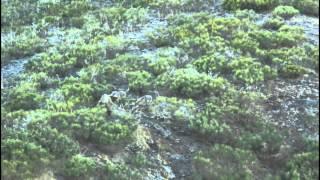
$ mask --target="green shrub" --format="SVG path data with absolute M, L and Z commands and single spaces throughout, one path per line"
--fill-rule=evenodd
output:
M 284 67 L 283 67 L 279 70 L 279 74 L 281 77 L 288 78 L 297 78 L 302 75 L 307 73 L 308 71 L 303 67 L 297 65 L 291 64 L 286 64 L 288 65 L 284 65 Z
M 290 3 L 290 5 L 294 6 L 297 10 L 298 9 L 301 13 L 314 16 L 319 16 L 319 1 L 315 0 L 291 0 Z
M 14 0 L 10 1 L 2 1 L 1 6 L 1 27 L 5 26 L 9 26 L 14 27 L 14 26 L 31 25 L 34 21 L 37 15 L 38 14 L 34 13 L 34 9 L 36 9 L 37 5 L 33 0 L 27 0 L 22 2 L 18 0 Z
M 270 78 L 275 76 L 274 73 L 275 73 L 270 67 L 266 65 L 264 66 L 260 63 L 255 60 L 255 59 L 243 57 L 233 61 L 230 63 L 230 67 L 231 67 L 235 77 L 240 80 L 250 84 L 258 82 L 267 79 L 266 77 L 270 77 Z
M 319 177 L 319 152 L 320 151 L 316 150 L 312 152 L 306 152 L 294 155 L 294 157 L 290 160 L 289 161 L 287 165 L 286 179 L 318 179 Z
M 152 75 L 146 71 L 132 71 L 134 72 L 130 72 L 126 73 L 127 79 L 128 77 L 129 86 L 130 90 L 139 92 L 143 92 L 151 88 L 152 82 L 151 83 L 152 77 Z
M 177 62 L 177 58 L 173 56 L 164 56 L 158 55 L 160 56 L 152 57 L 147 57 L 148 65 L 151 70 L 155 75 L 159 75 L 171 69 L 175 66 Z
M 237 33 L 231 43 L 233 46 L 235 48 L 240 50 L 244 53 L 249 53 L 253 55 L 256 54 L 257 49 L 259 48 L 259 44 L 256 39 L 253 38 L 249 36 L 249 34 L 244 32 L 241 32 Z
M 239 138 L 237 142 L 239 147 L 250 150 L 259 154 L 275 154 L 279 152 L 281 144 L 283 140 L 282 136 L 277 131 L 273 129 L 274 127 L 269 126 L 261 124 L 261 122 L 256 122 L 256 125 L 252 124 L 250 125 L 255 126 L 257 126 L 257 132 L 252 133 L 250 132 L 244 132 Z M 258 124 L 260 123 L 261 125 Z
M 187 122 L 195 118 L 196 106 L 195 102 L 191 99 L 186 100 L 180 99 L 175 98 L 177 97 L 166 97 L 161 96 L 157 97 L 151 109 L 152 115 L 156 118 L 162 119 L 162 118 L 166 119 L 170 119 L 174 121 L 178 121 L 179 123 L 176 124 L 180 124 L 181 121 Z
M 282 26 L 285 24 L 284 19 L 280 17 L 276 16 L 277 17 L 272 17 L 267 20 L 263 25 L 264 28 L 273 30 L 277 30 Z
M 142 57 L 141 56 L 129 53 L 124 53 L 126 54 L 122 54 L 116 57 L 109 62 L 112 66 L 116 67 L 121 68 L 122 71 L 134 71 L 143 70 L 146 68 L 147 64 L 146 60 Z
M 39 84 L 39 88 L 41 89 L 45 89 L 55 87 L 58 85 L 59 81 L 59 80 L 55 78 L 50 76 L 45 72 L 40 72 L 38 73 L 26 74 L 22 74 L 22 76 L 26 78 L 30 78 L 33 83 L 35 83 Z
M 136 127 L 134 123 L 132 115 L 126 112 L 121 112 L 121 114 L 117 114 L 115 110 L 113 111 L 114 117 L 107 117 L 106 109 L 102 109 L 100 106 L 96 108 L 89 108 L 81 109 L 76 111 L 77 120 L 72 123 L 72 128 L 75 136 L 80 139 L 91 141 L 100 145 L 101 146 L 115 144 L 120 144 L 121 142 L 129 140 Z
M 299 14 L 299 10 L 298 10 L 291 6 L 278 6 L 272 11 L 272 15 L 275 16 L 279 16 L 283 18 L 288 19 L 294 16 L 295 15 Z
M 27 63 L 26 67 L 29 72 L 45 72 L 50 76 L 54 76 L 58 75 L 64 77 L 70 73 L 72 72 L 72 70 L 76 64 L 76 58 L 67 58 L 63 55 L 57 51 L 53 51 L 53 52 L 46 53 L 42 53 L 35 56 Z
M 233 148 L 229 146 L 220 144 L 216 144 L 216 145 L 207 151 L 201 151 L 197 153 L 193 159 L 193 163 L 194 171 L 193 175 L 194 179 L 254 179 L 253 169 L 259 169 L 259 164 L 257 159 L 251 152 L 236 148 Z
M 209 137 L 210 141 L 218 142 L 220 143 L 224 143 L 229 142 L 232 138 L 231 132 L 231 128 L 227 123 L 223 121 L 222 116 L 223 118 L 223 113 L 221 109 L 213 104 L 207 103 L 205 109 L 201 113 L 197 114 L 196 118 L 190 120 L 190 128 L 199 134 L 205 137 Z
M 271 60 L 272 64 L 276 66 L 278 68 L 277 66 L 282 66 L 285 64 L 304 64 L 306 65 L 311 62 L 310 61 L 311 53 L 309 56 L 307 49 L 306 49 L 302 47 L 293 47 L 289 48 L 287 47 L 283 47 L 281 48 L 268 50 L 264 56 L 263 58 L 265 58 L 269 60 Z
M 5 59 L 20 58 L 32 55 L 36 53 L 38 53 L 44 49 L 46 45 L 45 40 L 38 36 L 36 31 L 32 28 L 28 28 L 20 33 L 14 34 L 10 37 L 4 37 L 4 41 L 1 42 L 1 53 L 3 58 Z
M 277 42 L 278 46 L 285 47 L 290 47 L 297 46 L 297 45 L 305 40 L 303 29 L 299 27 L 283 25 L 276 34 L 276 44 Z
M 277 0 L 249 0 L 251 1 L 245 0 L 224 0 L 222 5 L 223 5 L 224 8 L 228 10 L 247 9 L 252 9 L 256 11 L 266 11 L 271 9 L 276 6 L 280 2 Z
M 93 158 L 82 156 L 84 155 L 78 154 L 76 155 L 74 155 L 70 160 L 66 162 L 65 171 L 65 173 L 67 176 L 79 179 L 87 179 L 94 175 L 94 173 L 97 167 L 97 164 Z
M 93 12 L 93 16 L 100 21 L 101 25 L 104 25 L 111 34 L 116 34 L 122 31 L 128 31 L 131 27 L 132 29 L 130 30 L 137 29 L 139 24 L 146 22 L 147 20 L 148 9 L 142 8 L 136 8 L 130 7 L 132 8 L 114 7 L 106 7 L 108 8 L 103 8 L 97 11 Z
M 140 152 L 134 155 L 129 157 L 128 159 L 128 163 L 132 165 L 134 167 L 139 168 L 144 167 L 149 164 L 147 157 L 142 153 Z
M 70 101 L 78 105 L 92 105 L 96 103 L 103 93 L 104 90 L 103 87 L 91 84 L 78 83 L 74 82 L 75 83 L 70 82 L 63 85 L 62 84 L 61 90 L 64 97 L 67 101 Z M 77 79 L 74 80 L 77 81 Z
M 125 180 L 136 179 L 143 179 L 143 177 L 142 173 L 138 170 L 131 168 L 128 167 L 128 166 L 118 163 L 114 163 L 109 160 L 105 163 L 104 170 L 105 168 L 105 177 L 107 177 L 111 179 Z
M 220 77 L 218 78 L 214 78 L 204 73 L 200 73 L 193 68 L 189 67 L 190 68 L 178 69 L 170 73 L 164 74 L 158 77 L 157 86 L 167 88 L 171 91 L 178 94 L 189 97 L 195 97 L 200 95 L 209 94 L 218 94 L 222 92 L 228 85 L 228 81 Z
M 261 49 L 271 49 L 279 47 L 279 44 L 277 44 L 275 36 L 275 32 L 270 31 L 261 29 L 259 30 L 257 30 L 250 32 L 249 31 L 249 35 L 258 41 Z
M 48 166 L 52 157 L 43 147 L 35 143 L 18 139 L 11 139 L 10 138 L 1 140 L 1 177 L 7 179 L 19 179 L 34 178 L 44 171 Z
M 31 121 L 28 125 L 28 129 L 30 136 L 31 140 L 32 139 L 52 154 L 57 158 L 66 158 L 70 157 L 75 154 L 80 150 L 79 144 L 72 139 L 68 136 L 64 134 L 61 133 L 56 129 L 51 128 L 46 121 L 46 115 L 44 114 L 39 114 L 38 117 L 34 117 L 35 120 Z
M 258 14 L 253 10 L 243 9 L 245 10 L 237 10 L 233 13 L 236 13 L 234 14 L 236 18 L 238 18 L 242 20 L 247 19 L 251 21 L 256 21 L 258 18 Z
M 319 46 L 314 47 L 311 51 L 311 60 L 313 63 L 314 67 L 317 72 L 319 72 Z
M 209 0 L 134 0 L 132 1 L 126 0 L 121 3 L 121 4 L 127 6 L 133 6 L 137 7 L 138 6 L 155 8 L 159 10 L 160 10 L 161 13 L 177 12 L 182 11 L 197 11 L 205 9 L 213 3 L 215 1 Z
M 76 60 L 75 68 L 76 67 L 80 67 L 80 68 L 99 62 L 105 58 L 106 57 L 106 53 L 104 48 L 103 45 L 96 43 L 90 43 L 92 44 L 84 43 L 74 45 L 70 45 L 63 50 L 67 52 L 66 54 L 66 58 L 68 59 L 75 58 Z
M 115 36 L 112 35 L 108 36 L 96 36 L 92 41 L 93 44 L 97 43 L 101 43 L 103 47 L 106 51 L 105 53 L 107 58 L 112 59 L 116 57 L 118 55 L 125 52 L 127 49 L 129 45 L 126 40 L 118 35 L 119 36 Z
M 36 109 L 41 107 L 41 104 L 44 100 L 44 98 L 38 91 L 39 84 L 33 83 L 23 82 L 9 92 L 9 100 L 7 105 L 12 111 L 17 110 L 27 110 Z
M 231 60 L 225 56 L 218 53 L 211 53 L 213 54 L 209 54 L 202 56 L 194 61 L 192 64 L 194 65 L 199 72 L 212 73 L 217 73 L 226 74 L 230 73 L 231 70 L 229 66 L 228 66 Z

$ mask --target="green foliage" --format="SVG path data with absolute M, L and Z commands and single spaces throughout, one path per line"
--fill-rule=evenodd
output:
M 93 43 L 97 43 L 99 42 L 102 44 L 106 51 L 106 57 L 110 59 L 114 58 L 121 53 L 125 52 L 126 51 L 129 45 L 126 40 L 119 36 L 115 36 L 112 35 L 108 36 L 98 36 L 93 39 Z
M 253 173 L 253 169 L 258 169 L 259 164 L 255 156 L 251 152 L 236 148 L 233 148 L 229 146 L 220 144 L 216 144 L 216 145 L 207 151 L 201 151 L 197 153 L 193 159 L 194 171 L 193 177 L 196 179 L 253 179 L 254 177 Z
M 96 170 L 97 166 L 97 165 L 94 159 L 89 157 L 86 157 L 80 154 L 79 154 L 72 156 L 72 158 L 66 163 L 65 172 L 65 173 L 67 176 L 79 179 L 85 179 L 89 178 L 94 175 L 94 171 Z
M 106 175 L 105 176 L 111 179 L 123 180 L 138 179 L 143 179 L 143 178 L 142 174 L 138 171 L 137 170 L 131 169 L 127 166 L 122 164 L 113 163 L 110 161 L 108 161 L 105 163 L 105 167 L 104 167 Z
M 318 179 L 319 177 L 319 153 L 318 148 L 317 150 L 310 152 L 305 152 L 294 155 L 294 157 L 289 161 L 287 165 L 287 169 L 286 178 L 289 179 L 305 179 L 303 180 L 312 179 Z
M 162 119 L 162 118 L 167 119 L 171 119 L 174 121 L 178 121 L 179 123 L 176 124 L 180 124 L 181 121 L 187 122 L 195 118 L 196 106 L 195 102 L 191 99 L 186 100 L 175 98 L 177 97 L 168 97 L 160 96 L 155 99 L 154 104 L 154 106 L 153 104 L 151 111 L 154 117 L 157 118 Z
M 297 65 L 291 64 L 286 64 L 288 65 L 284 65 L 284 67 L 282 67 L 279 71 L 279 75 L 285 78 L 297 78 L 302 75 L 307 73 L 308 71 L 303 67 Z
M 210 139 L 215 141 L 216 142 L 224 143 L 229 141 L 231 137 L 231 127 L 222 119 L 223 115 L 222 109 L 218 106 L 212 103 L 207 103 L 204 110 L 201 113 L 197 114 L 196 118 L 191 120 L 190 123 L 190 128 L 197 132 L 198 133 L 206 137 L 210 136 Z
M 300 27 L 291 26 L 283 25 L 279 30 L 276 35 L 276 41 L 278 45 L 278 46 L 287 47 L 291 47 L 295 46 L 305 40 L 304 32 L 303 31 Z
M 44 98 L 38 91 L 39 84 L 33 83 L 23 82 L 18 86 L 12 89 L 9 94 L 9 98 L 10 100 L 7 105 L 12 111 L 17 110 L 28 110 L 40 108 L 40 106 Z
M 18 139 L 13 139 L 7 138 L 9 139 L 1 140 L 1 177 L 5 179 L 20 179 L 35 178 L 38 174 L 43 172 L 48 166 L 52 157 L 48 152 L 48 151 L 41 146 L 32 142 L 30 142 Z
M 238 146 L 244 149 L 247 149 L 255 152 L 259 155 L 264 154 L 274 154 L 278 152 L 279 152 L 281 144 L 283 140 L 282 136 L 277 131 L 273 129 L 274 127 L 261 124 L 261 122 L 257 122 L 256 125 L 252 124 L 250 125 L 256 126 L 260 130 L 259 131 L 255 133 L 245 132 L 240 136 L 238 141 Z
M 63 55 L 56 51 L 52 51 L 54 52 L 45 53 L 41 53 L 35 56 L 27 63 L 26 67 L 28 71 L 33 72 L 46 72 L 48 75 L 53 76 L 59 75 L 64 77 L 70 73 L 76 64 L 76 58 L 67 58 Z
M 249 0 L 251 1 L 245 0 L 224 0 L 223 3 L 223 7 L 228 10 L 247 9 L 252 9 L 256 11 L 266 11 L 271 9 L 276 6 L 279 2 L 279 0 Z
M 298 10 L 291 6 L 278 6 L 272 11 L 272 15 L 277 16 L 279 16 L 283 18 L 288 19 L 294 16 L 295 15 L 299 14 L 299 10 Z
M 19 137 L 24 130 L 28 120 L 26 117 L 28 113 L 26 111 L 22 110 L 16 111 L 11 111 L 13 112 L 8 111 L 6 107 L 2 106 L 1 109 L 1 137 L 4 140 L 8 138 L 15 138 Z
M 57 86 L 59 82 L 59 80 L 55 78 L 48 75 L 47 73 L 43 72 L 38 72 L 40 73 L 25 74 L 21 76 L 25 76 L 26 78 L 30 78 L 33 83 L 39 84 L 39 88 L 42 90 L 43 89 L 51 88 Z
M 242 10 L 237 10 L 234 12 L 235 14 L 234 13 L 235 17 L 236 17 L 240 19 L 247 19 L 251 21 L 259 20 L 258 19 L 258 14 L 254 12 L 256 11 L 253 10 L 246 9 Z
M 283 48 L 273 49 L 269 50 L 264 56 L 263 58 L 265 58 L 271 60 L 273 64 L 281 66 L 285 64 L 306 64 L 307 62 L 310 63 L 310 57 L 312 56 L 311 50 L 309 53 L 307 49 L 308 48 L 298 47 L 294 47 L 290 48 L 284 47 Z M 307 54 L 310 53 L 310 55 Z
M 316 69 L 318 73 L 319 71 L 319 46 L 316 46 L 312 48 L 311 53 L 311 58 L 312 64 L 314 65 L 315 71 Z
M 152 82 L 151 84 L 152 75 L 149 72 L 145 71 L 133 71 L 131 72 L 127 72 L 126 75 L 128 79 L 129 85 L 130 90 L 135 91 L 142 92 L 148 90 L 151 86 Z
M 66 135 L 61 133 L 56 129 L 50 127 L 45 120 L 45 118 L 46 114 L 39 114 L 35 117 L 33 118 L 37 120 L 31 121 L 28 125 L 28 130 L 32 139 L 39 144 L 49 152 L 55 156 L 57 158 L 67 158 L 79 152 L 79 144 L 72 139 Z
M 167 73 L 160 76 L 157 81 L 157 86 L 167 88 L 171 91 L 180 95 L 191 97 L 195 97 L 200 95 L 209 94 L 220 94 L 228 85 L 228 81 L 220 77 L 218 78 L 214 78 L 204 73 L 200 73 L 190 66 L 189 68 L 178 69 L 170 73 Z
M 35 7 L 37 6 L 34 0 L 27 0 L 23 3 L 19 0 L 14 0 L 10 1 L 2 1 L 1 4 L 1 27 L 6 26 L 10 26 L 25 25 L 29 24 L 29 25 L 33 22 L 36 17 L 36 14 L 32 11 L 37 8 Z
M 260 45 L 260 48 L 265 49 L 270 49 L 282 47 L 296 47 L 297 45 L 305 40 L 305 37 L 302 29 L 294 26 L 282 25 L 277 32 L 273 32 L 266 30 L 260 30 L 254 31 L 249 33 L 251 37 L 252 37 L 258 41 Z
M 61 87 L 61 91 L 63 95 L 65 100 L 70 101 L 74 104 L 81 105 L 94 105 L 98 100 L 104 92 L 106 89 L 102 86 L 77 82 L 80 81 L 76 78 L 69 78 Z
M 240 50 L 245 53 L 249 53 L 254 55 L 259 47 L 259 44 L 256 39 L 253 38 L 249 36 L 249 34 L 244 32 L 240 32 L 238 33 L 237 33 L 231 43 L 235 48 Z
M 167 55 L 163 53 L 163 55 L 160 50 L 160 52 L 156 52 L 158 53 L 154 56 L 151 56 L 147 57 L 148 65 L 148 66 L 151 70 L 153 74 L 158 75 L 159 75 L 165 72 L 170 70 L 171 69 L 176 66 L 177 62 L 177 58 L 173 55 Z M 176 49 L 167 49 L 167 51 L 174 50 Z
M 144 154 L 140 152 L 141 153 L 138 153 L 134 155 L 130 156 L 130 158 L 128 158 L 128 163 L 132 165 L 133 167 L 140 168 L 145 166 L 149 164 L 147 163 L 149 163 L 147 158 Z
M 161 13 L 175 12 L 180 11 L 197 11 L 202 10 L 211 5 L 215 1 L 209 0 L 125 0 L 121 2 L 122 5 L 129 6 L 139 6 L 155 8 L 161 11 Z
M 1 11 L 1 24 L 5 26 L 13 26 L 30 25 L 39 21 L 46 16 L 53 18 L 57 18 L 61 19 L 59 23 L 66 25 L 70 25 L 69 18 L 80 16 L 85 13 L 92 8 L 89 0 L 65 1 L 61 1 L 51 0 L 43 1 L 27 0 L 22 2 L 18 0 L 14 0 L 10 1 L 3 1 L 0 8 L 4 11 Z
M 250 32 L 249 31 L 250 36 L 257 40 L 259 43 L 261 49 L 270 49 L 277 48 L 279 46 L 276 41 L 275 34 L 277 32 L 273 32 L 266 30 L 256 30 L 258 31 Z
M 172 19 L 177 18 L 176 20 L 172 20 L 172 23 L 167 30 L 159 30 L 150 36 L 152 41 L 159 46 L 168 44 L 185 50 L 189 54 L 193 56 L 198 56 L 206 53 L 212 51 L 213 48 L 217 51 L 224 51 L 228 49 L 227 46 L 228 46 L 225 40 L 230 40 L 237 31 L 235 30 L 241 25 L 241 21 L 236 18 L 231 18 L 213 17 L 207 14 L 203 13 L 196 13 L 191 16 L 177 15 L 170 18 Z
M 76 1 L 46 0 L 4 1 L 1 5 L 1 24 L 4 28 L 1 50 L 5 60 L 35 55 L 26 65 L 27 72 L 15 79 L 1 94 L 2 177 L 6 179 L 33 179 L 44 171 L 51 171 L 62 176 L 66 179 L 117 179 L 121 180 L 153 178 L 159 160 L 151 158 L 148 162 L 149 154 L 142 153 L 153 148 L 150 140 L 153 131 L 142 130 L 138 115 L 145 115 L 169 128 L 182 128 L 181 132 L 192 132 L 194 140 L 199 140 L 201 151 L 193 158 L 193 179 L 280 179 L 279 174 L 284 179 L 318 179 L 317 141 L 312 144 L 296 141 L 297 146 L 292 146 L 284 162 L 278 159 L 284 144 L 282 132 L 267 122 L 261 110 L 265 105 L 265 97 L 258 93 L 243 90 L 251 87 L 260 89 L 262 81 L 275 78 L 277 72 L 283 78 L 295 78 L 309 72 L 309 68 L 319 67 L 319 47 L 307 43 L 303 30 L 294 26 L 285 25 L 284 20 L 300 12 L 318 15 L 318 3 L 314 0 L 222 0 L 223 8 L 235 11 L 224 15 L 210 13 L 206 11 L 217 7 L 214 0 L 140 0 L 102 1 L 80 0 Z M 142 114 L 133 114 L 132 103 L 139 96 L 148 94 L 157 89 L 161 95 L 152 101 Z M 113 105 L 97 104 L 100 97 L 125 88 L 128 84 L 130 90 L 121 101 L 115 101 Z M 273 9 L 272 15 L 264 24 L 259 25 L 260 18 L 265 16 L 254 11 L 269 11 Z M 266 177 L 253 153 L 257 155 L 270 174 Z M 171 148 L 171 138 L 157 143 L 160 147 L 167 146 Z M 86 156 L 93 151 L 98 152 L 98 159 Z M 206 151 L 205 147 L 207 143 L 216 143 L 214 147 Z M 118 158 L 117 152 L 125 152 L 125 158 Z M 137 154 L 127 153 L 127 148 L 138 152 Z M 278 166 L 268 165 L 272 162 L 280 162 Z M 159 21 L 160 29 L 153 28 Z M 106 156 L 113 156 L 112 161 Z M 89 147 L 87 151 L 82 147 Z
M 45 48 L 46 44 L 45 45 L 45 40 L 38 36 L 38 35 L 35 29 L 31 28 L 26 29 L 20 33 L 13 33 L 7 37 L 2 38 L 4 39 L 1 43 L 1 53 L 3 58 L 5 59 L 16 58 L 20 58 L 32 55 L 41 51 Z
M 88 43 L 80 43 L 82 44 L 69 45 L 63 50 L 66 51 L 67 51 L 66 56 L 67 59 L 75 58 L 76 60 L 75 68 L 76 67 L 84 67 L 88 65 L 93 64 L 102 60 L 106 55 L 105 49 L 103 48 L 105 47 L 100 44 L 96 43 L 86 44 Z
M 270 67 L 266 65 L 262 67 L 261 63 L 257 62 L 256 60 L 251 58 L 242 57 L 237 60 L 231 61 L 230 66 L 233 70 L 234 76 L 238 79 L 245 82 L 250 84 L 265 80 L 267 76 L 268 77 L 274 77 L 274 71 L 272 71 Z
M 103 146 L 103 145 L 107 145 L 121 143 L 121 141 L 129 140 L 132 133 L 135 130 L 136 126 L 134 125 L 133 118 L 130 114 L 126 113 L 117 115 L 114 111 L 116 119 L 112 120 L 111 117 L 107 117 L 106 109 L 99 108 L 94 108 L 88 109 L 90 108 L 81 109 L 76 111 L 77 120 L 72 123 L 72 128 L 76 137 L 80 139 L 88 140 Z
M 231 60 L 225 56 L 217 53 L 211 53 L 213 54 L 208 54 L 200 57 L 200 58 L 196 60 L 192 63 L 196 68 L 199 72 L 211 73 L 215 73 L 220 72 L 218 73 L 226 74 L 230 72 L 230 69 L 229 64 Z
M 137 28 L 138 25 L 142 23 L 147 21 L 147 19 L 148 9 L 142 8 L 133 8 L 113 7 L 109 7 L 107 8 L 103 8 L 93 13 L 98 20 L 100 21 L 101 25 L 103 25 L 108 28 L 107 31 L 110 31 L 111 34 L 120 33 L 118 32 L 122 31 L 128 30 L 128 28 Z
M 263 25 L 264 28 L 273 30 L 277 30 L 282 26 L 285 24 L 284 21 L 284 19 L 280 17 L 276 16 L 277 17 L 272 17 L 267 20 Z
M 142 57 L 141 56 L 129 53 L 125 53 L 118 56 L 111 60 L 110 61 L 109 63 L 114 67 L 119 68 L 123 71 L 133 71 L 144 70 L 147 65 L 146 60 Z
M 315 0 L 291 0 L 290 3 L 293 6 L 300 11 L 300 12 L 308 15 L 317 16 L 319 17 L 319 1 Z

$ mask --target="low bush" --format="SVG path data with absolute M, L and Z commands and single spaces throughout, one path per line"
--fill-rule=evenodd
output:
M 28 56 L 35 55 L 33 54 L 38 53 L 45 49 L 46 45 L 46 41 L 40 37 L 39 37 L 37 33 L 34 29 L 30 28 L 27 29 L 20 33 L 9 35 L 8 36 L 3 38 L 1 42 L 1 53 L 4 60 L 9 59 L 18 58 L 22 58 Z
M 223 92 L 225 88 L 227 88 L 228 84 L 227 80 L 220 77 L 218 78 L 214 78 L 204 73 L 200 73 L 190 66 L 189 68 L 179 69 L 176 70 L 171 73 L 167 73 L 162 75 L 158 77 L 157 86 L 167 88 L 172 92 L 181 95 L 189 97 L 196 97 L 200 95 L 209 94 L 219 94 Z
M 94 174 L 94 173 L 97 168 L 97 164 L 93 158 L 82 156 L 84 155 L 78 154 L 71 157 L 71 158 L 67 163 L 66 161 L 65 170 L 65 174 L 70 177 L 72 178 L 81 179 L 87 179 L 95 175 Z
M 244 150 L 236 148 L 233 148 L 229 146 L 220 144 L 216 144 L 215 146 L 211 148 L 207 151 L 201 151 L 197 153 L 193 159 L 193 164 L 194 172 L 193 177 L 196 179 L 254 179 L 254 172 L 253 174 L 254 169 L 258 169 L 260 165 L 258 161 L 254 155 L 249 151 Z
M 294 16 L 295 15 L 299 14 L 299 10 L 298 10 L 291 6 L 278 6 L 272 11 L 272 15 L 275 16 L 279 16 L 285 19 L 288 19 Z
M 231 67 L 235 77 L 240 80 L 245 82 L 246 83 L 252 84 L 261 81 L 263 81 L 269 78 L 273 78 L 276 76 L 275 73 L 269 66 L 265 65 L 264 66 L 259 62 L 254 59 L 250 58 L 243 57 L 233 61 L 230 63 L 230 67 Z
M 44 172 L 50 163 L 52 157 L 47 150 L 40 145 L 30 142 L 18 139 L 12 139 L 8 138 L 1 141 L 1 177 L 7 179 L 17 179 L 36 178 L 40 173 Z
M 272 17 L 267 20 L 263 25 L 264 28 L 272 30 L 277 30 L 282 26 L 285 24 L 284 19 L 280 17 L 276 16 L 277 17 Z
M 127 75 L 130 90 L 135 91 L 141 93 L 146 91 L 151 88 L 152 82 L 152 76 L 149 72 L 145 71 L 134 71 L 126 73 L 126 77 Z
M 8 102 L 7 107 L 13 111 L 18 110 L 30 110 L 40 108 L 44 100 L 44 96 L 39 93 L 38 90 L 39 84 L 34 83 L 22 82 L 21 84 L 10 91 L 9 95 L 8 95 L 10 100 Z
M 296 154 L 287 164 L 286 180 L 287 179 L 318 179 L 319 177 L 319 152 L 320 151 L 316 150 L 312 152 L 307 152 Z
M 308 72 L 305 68 L 298 65 L 290 64 L 286 64 L 288 65 L 284 65 L 279 71 L 279 75 L 282 77 L 287 78 L 297 78 Z
M 223 3 L 223 7 L 228 10 L 247 9 L 252 9 L 256 11 L 266 11 L 271 9 L 277 5 L 279 4 L 279 0 L 249 0 L 251 1 L 245 0 L 224 0 Z
M 157 97 L 151 109 L 151 112 L 154 117 L 158 119 L 169 119 L 173 121 L 174 122 L 178 122 L 177 124 L 181 124 L 180 122 L 187 122 L 194 119 L 195 117 L 196 110 L 196 106 L 195 102 L 191 99 L 186 100 L 175 98 L 177 97 L 166 97 L 161 96 Z

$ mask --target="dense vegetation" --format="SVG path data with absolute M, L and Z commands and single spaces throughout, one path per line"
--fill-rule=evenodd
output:
M 158 135 L 148 124 L 160 125 L 170 130 L 176 136 L 180 135 L 174 131 L 181 131 L 193 141 L 202 144 L 201 148 L 189 154 L 190 176 L 181 178 L 205 180 L 214 179 L 319 179 L 319 142 L 300 134 L 294 135 L 297 140 L 295 145 L 288 141 L 291 135 L 288 129 L 282 129 L 269 122 L 263 110 L 271 93 L 265 85 L 277 79 L 287 81 L 319 73 L 319 45 L 311 43 L 301 27 L 290 25 L 286 22 L 302 13 L 307 15 L 318 16 L 319 1 L 313 0 L 222 0 L 223 12 L 228 11 L 230 16 L 219 16 L 211 13 L 209 8 L 217 2 L 213 0 L 127 0 L 102 2 L 98 0 L 57 1 L 53 0 L 1 0 L 1 31 L 3 38 L 1 42 L 1 63 L 8 64 L 14 59 L 29 59 L 25 66 L 25 71 L 12 81 L 12 85 L 1 90 L 1 178 L 6 179 L 33 179 L 49 172 L 67 179 L 157 179 L 155 170 L 165 163 L 160 163 L 159 156 L 168 152 L 174 142 L 166 143 L 153 142 Z M 144 28 L 155 21 L 166 21 L 165 25 L 144 32 Z M 271 13 L 262 24 L 256 22 L 261 11 Z M 141 39 L 130 38 L 129 34 L 138 35 L 143 34 Z M 250 90 L 251 86 L 261 87 L 262 91 Z M 162 178 L 171 178 L 168 174 L 162 173 Z M 163 141 L 172 141 L 166 135 Z M 120 92 L 125 95 L 113 95 Z

